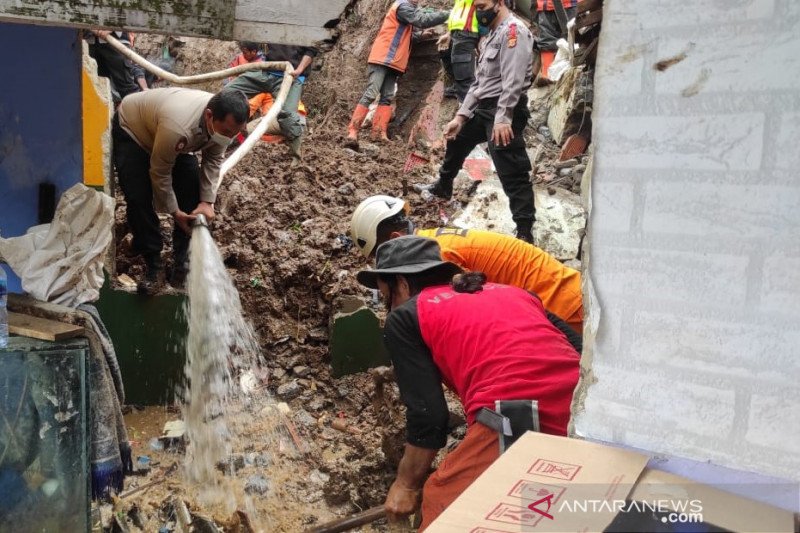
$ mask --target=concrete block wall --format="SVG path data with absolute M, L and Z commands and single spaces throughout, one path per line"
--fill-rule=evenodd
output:
M 576 434 L 783 478 L 800 480 L 800 155 L 800 3 L 793 0 L 712 0 L 694 5 L 652 0 L 606 0 L 597 67 L 593 141 L 595 153 L 587 253 L 590 290 L 596 299 L 588 313 L 598 328 L 585 334 L 593 343 L 584 359 L 584 373 L 573 415 Z

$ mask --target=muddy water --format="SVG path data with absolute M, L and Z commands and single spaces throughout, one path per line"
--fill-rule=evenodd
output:
M 216 465 L 230 455 L 230 437 L 227 410 L 234 388 L 232 374 L 254 366 L 257 356 L 257 344 L 251 327 L 244 319 L 238 292 L 227 272 L 222 259 L 208 229 L 202 226 L 194 227 L 190 248 L 190 270 L 187 280 L 188 304 L 187 311 L 188 321 L 187 358 L 185 369 L 187 387 L 184 393 L 184 418 L 188 443 L 185 470 L 187 480 L 199 488 L 201 500 L 208 504 L 220 504 L 233 508 L 237 502 L 228 500 L 233 497 L 220 483 Z

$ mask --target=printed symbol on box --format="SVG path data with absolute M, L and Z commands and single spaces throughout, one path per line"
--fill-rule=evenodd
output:
M 528 473 L 551 478 L 561 479 L 569 481 L 573 480 L 582 466 L 543 459 L 538 459 L 528 471 Z
M 545 497 L 549 494 L 553 494 L 553 503 L 556 503 L 567 488 L 564 487 L 537 482 L 524 480 L 519 480 L 507 495 L 529 501 L 535 501 Z
M 519 525 L 534 526 L 543 518 L 537 513 L 532 511 L 527 508 L 504 503 L 500 503 L 485 519 L 488 521 L 492 521 Z
M 553 494 L 548 494 L 548 495 L 528 505 L 528 509 L 540 514 L 548 519 L 553 520 L 553 516 L 549 512 L 549 511 L 553 502 Z M 538 506 L 543 506 L 546 505 L 546 509 L 542 509 Z

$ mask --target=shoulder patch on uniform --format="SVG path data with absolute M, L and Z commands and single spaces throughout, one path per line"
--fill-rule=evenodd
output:
M 186 148 L 186 147 L 188 143 L 188 139 L 184 136 L 182 136 L 178 141 L 175 146 L 175 152 L 179 152 Z
M 508 41 L 508 45 L 507 43 L 508 48 L 512 48 L 516 46 L 517 42 L 517 26 L 515 22 L 509 23 Z
M 442 228 L 438 228 L 436 232 L 435 236 L 439 236 L 452 235 L 462 237 L 466 237 L 468 230 L 459 228 L 450 228 L 444 227 Z

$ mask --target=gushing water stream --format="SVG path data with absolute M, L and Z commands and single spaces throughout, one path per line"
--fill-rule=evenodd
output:
M 199 225 L 194 227 L 190 248 L 190 269 L 187 280 L 189 300 L 187 311 L 188 319 L 187 358 L 185 369 L 187 388 L 184 394 L 184 418 L 188 442 L 185 470 L 187 479 L 201 489 L 201 497 L 208 503 L 223 503 L 232 497 L 219 483 L 219 477 L 215 471 L 216 465 L 230 455 L 229 432 L 226 410 L 234 390 L 233 376 L 243 368 L 252 368 L 257 360 L 258 346 L 252 329 L 243 316 L 239 295 L 228 273 L 218 250 L 207 227 Z

